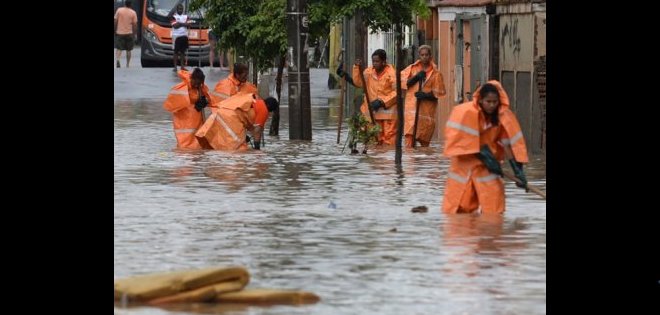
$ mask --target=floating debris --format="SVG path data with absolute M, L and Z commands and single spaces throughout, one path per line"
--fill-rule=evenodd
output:
M 418 207 L 413 207 L 411 210 L 411 212 L 416 213 L 424 213 L 428 212 L 428 208 L 425 206 L 416 206 Z

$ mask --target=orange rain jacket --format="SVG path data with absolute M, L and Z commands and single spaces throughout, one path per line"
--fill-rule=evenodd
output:
M 253 130 L 256 125 L 263 126 L 268 116 L 268 111 L 264 101 L 256 98 L 254 93 L 236 95 L 218 103 L 218 108 L 214 114 L 213 112 L 196 134 L 197 137 L 205 139 L 213 149 L 222 150 L 247 150 L 246 135 L 246 130 Z M 266 114 L 263 115 L 264 110 Z
M 420 71 L 423 67 L 420 60 L 401 71 L 401 79 L 402 89 L 407 90 L 405 98 L 404 131 L 406 147 L 412 147 L 412 138 L 414 127 L 415 114 L 417 106 L 417 99 L 415 96 L 415 92 L 419 91 L 419 82 L 409 87 L 405 83 Z M 435 129 L 436 119 L 436 108 L 439 101 L 421 100 L 419 106 L 420 111 L 418 118 L 418 124 L 416 134 L 417 139 L 423 147 L 429 146 L 431 140 Z M 445 88 L 442 75 L 438 70 L 436 64 L 431 61 L 430 66 L 426 73 L 426 77 L 422 85 L 422 92 L 432 92 L 437 99 L 446 94 Z
M 376 121 L 381 127 L 381 131 L 378 137 L 378 143 L 381 144 L 393 145 L 396 137 L 397 121 L 396 94 L 396 73 L 393 65 L 387 64 L 379 76 L 372 66 L 364 70 L 364 77 L 367 82 L 365 91 L 369 96 L 369 100 L 372 102 L 380 98 L 385 104 L 385 108 L 381 108 L 373 113 Z M 356 87 L 362 88 L 364 85 L 361 78 L 358 65 L 354 65 L 352 72 L 353 80 Z M 371 122 L 366 95 L 360 109 L 363 115 Z
M 502 180 L 498 175 L 490 173 L 486 167 L 476 155 L 480 150 L 481 145 L 487 144 L 498 160 L 502 161 L 504 157 L 504 145 L 511 145 L 513 154 L 517 162 L 528 163 L 527 150 L 520 126 L 515 115 L 509 108 L 509 98 L 499 82 L 494 80 L 487 82 L 495 85 L 499 91 L 500 97 L 500 106 L 498 110 L 500 124 L 496 126 L 490 125 L 477 101 L 480 99 L 479 90 L 475 92 L 473 101 L 464 103 L 457 106 L 452 110 L 445 129 L 446 139 L 444 153 L 451 161 L 444 197 L 442 210 L 447 213 L 470 212 L 475 211 L 481 204 L 482 212 L 488 212 L 501 213 L 505 210 L 504 195 L 504 188 Z
M 197 101 L 199 97 L 199 92 L 191 87 L 191 73 L 185 70 L 179 70 L 178 75 L 182 80 L 182 82 L 174 86 L 170 91 L 166 100 L 163 105 L 164 109 L 172 113 L 173 117 L 173 125 L 174 131 L 177 141 L 177 148 L 182 149 L 192 149 L 211 148 L 203 140 L 201 144 L 194 135 L 197 130 L 203 123 L 203 114 L 195 109 L 194 105 Z M 208 87 L 204 84 L 202 87 L 202 92 L 209 101 L 211 99 L 208 91 Z
M 214 88 L 214 90 L 210 92 L 211 98 L 211 102 L 210 107 L 213 114 L 218 108 L 217 104 L 237 94 L 248 93 L 257 93 L 257 89 L 255 85 L 251 83 L 246 81 L 245 83 L 241 84 L 239 80 L 234 77 L 234 73 L 232 71 L 228 77 L 224 79 L 219 81 Z

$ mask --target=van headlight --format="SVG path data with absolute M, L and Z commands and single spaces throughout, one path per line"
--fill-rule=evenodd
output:
M 146 30 L 144 36 L 148 41 L 156 42 L 158 41 L 157 37 L 152 31 Z

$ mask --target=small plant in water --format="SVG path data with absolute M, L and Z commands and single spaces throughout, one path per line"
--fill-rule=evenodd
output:
M 380 125 L 376 124 L 371 124 L 361 113 L 357 112 L 347 119 L 349 127 L 349 146 L 351 150 L 351 154 L 358 154 L 357 145 L 359 143 L 363 143 L 363 148 L 362 153 L 367 154 L 367 146 L 371 143 L 377 143 L 378 139 L 378 134 L 380 133 L 381 129 Z

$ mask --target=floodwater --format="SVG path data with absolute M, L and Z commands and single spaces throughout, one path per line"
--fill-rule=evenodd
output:
M 322 298 L 318 304 L 304 306 L 246 307 L 195 306 L 164 309 L 148 307 L 126 308 L 115 305 L 114 314 L 483 314 L 546 314 L 546 202 L 539 197 L 518 188 L 512 183 L 506 183 L 507 210 L 504 216 L 444 215 L 440 209 L 449 160 L 441 156 L 442 144 L 434 141 L 431 147 L 404 151 L 402 171 L 394 167 L 394 150 L 370 149 L 368 155 L 350 155 L 348 148 L 342 153 L 346 132 L 342 132 L 342 144 L 336 144 L 337 112 L 325 106 L 313 107 L 313 141 L 288 141 L 287 109 L 283 106 L 280 137 L 267 136 L 264 150 L 239 153 L 209 151 L 187 152 L 177 151 L 169 113 L 162 109 L 163 99 L 114 100 L 114 279 L 152 272 L 213 266 L 241 265 L 248 268 L 251 278 L 248 288 L 297 289 L 314 292 Z M 534 157 L 526 170 L 530 183 L 545 191 L 545 162 L 543 157 Z M 429 208 L 428 213 L 411 213 L 411 208 L 423 205 Z

